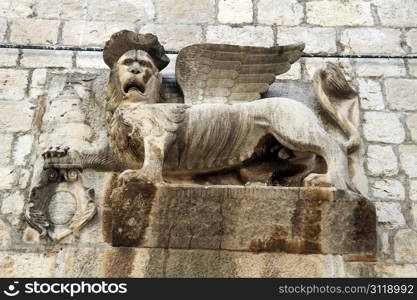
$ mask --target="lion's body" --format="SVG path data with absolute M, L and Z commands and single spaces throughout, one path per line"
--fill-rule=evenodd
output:
M 163 168 L 164 173 L 175 174 L 198 174 L 225 169 L 238 166 L 253 155 L 260 140 L 267 135 L 271 135 L 282 145 L 296 151 L 306 151 L 321 155 L 326 161 L 336 165 L 336 175 L 332 180 L 341 188 L 345 187 L 344 179 L 348 175 L 342 170 L 347 170 L 346 160 L 341 145 L 325 131 L 312 111 L 304 105 L 294 100 L 283 98 L 270 98 L 250 102 L 232 105 L 222 104 L 202 104 L 189 107 L 181 104 L 156 104 L 122 103 L 116 111 L 110 126 L 110 144 L 120 160 L 131 164 L 132 168 L 136 168 L 143 163 L 145 155 L 159 155 L 155 153 L 144 153 L 143 138 L 151 136 L 165 146 Z

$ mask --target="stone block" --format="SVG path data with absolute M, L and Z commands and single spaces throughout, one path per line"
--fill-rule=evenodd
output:
M 201 43 L 203 41 L 202 30 L 200 26 L 194 25 L 177 25 L 173 24 L 168 26 L 167 25 L 151 24 L 147 24 L 141 28 L 139 33 L 152 33 L 158 36 L 158 39 L 162 44 L 166 50 L 179 50 L 189 45 L 197 43 Z M 177 33 L 174 35 L 171 33 L 173 32 Z
M 411 139 L 416 142 L 417 142 L 417 113 L 415 113 L 407 116 L 406 120 L 406 124 L 411 136 Z
M 0 19 L 0 41 L 1 43 L 4 39 L 7 29 L 7 19 Z
M 416 278 L 417 276 L 417 265 L 415 264 L 375 264 L 373 267 L 375 273 L 377 277 L 388 278 Z
M 13 140 L 13 136 L 10 134 L 6 134 L 0 134 L 0 141 L 1 139 L 2 143 L 0 143 L 0 157 L 2 158 L 0 161 L 0 166 L 6 166 L 10 163 L 11 153 L 12 144 Z
M 2 0 L 0 3 L 0 17 L 14 18 L 18 18 L 20 17 L 24 18 L 29 17 L 34 14 L 33 2 L 35 1 L 31 0 L 18 0 L 20 1 L 12 0 Z
M 391 146 L 369 145 L 367 152 L 367 160 L 368 174 L 374 176 L 392 176 L 397 174 L 399 170 L 398 164 L 398 160 Z
M 58 36 L 59 21 L 55 20 L 28 19 L 14 19 L 11 28 L 10 40 L 12 43 L 23 44 L 56 44 Z
M 413 53 L 417 53 L 417 29 L 412 29 L 408 31 L 406 35 L 406 41 L 407 45 L 411 48 L 411 52 Z
M 353 200 L 346 194 L 325 188 L 319 189 L 263 187 L 215 186 L 206 187 L 195 185 L 143 185 L 131 183 L 113 190 L 112 199 L 112 244 L 118 246 L 140 246 L 154 248 L 215 249 L 264 252 L 373 255 L 375 248 L 375 212 L 370 202 Z
M 86 8 L 85 1 L 81 0 L 56 0 L 52 1 L 46 0 L 36 0 L 35 10 L 37 18 L 56 19 L 83 19 L 86 15 Z
M 367 141 L 374 142 L 380 142 L 398 144 L 403 142 L 405 138 L 405 132 L 402 124 L 399 118 L 396 114 L 392 113 L 378 112 L 365 112 L 364 117 L 363 129 L 364 135 Z
M 268 47 L 272 46 L 274 42 L 272 29 L 270 27 L 258 26 L 253 26 L 233 27 L 226 25 L 222 25 L 218 26 L 208 26 L 207 30 L 206 37 L 208 43 L 222 43 L 238 45 L 247 46 L 263 46 Z
M 156 9 L 158 10 L 157 21 L 160 23 L 193 24 L 198 23 L 212 23 L 215 18 L 215 0 L 184 1 L 176 1 L 175 3 L 171 0 L 155 0 Z
M 32 74 L 31 86 L 30 87 L 29 94 L 31 98 L 37 98 L 40 96 L 45 94 L 45 90 L 44 90 L 46 82 L 47 70 L 45 69 L 35 69 Z
M 310 53 L 333 53 L 337 51 L 336 42 L 336 30 L 333 28 L 323 28 L 317 27 L 313 28 L 309 27 L 277 27 L 277 44 L 279 45 L 292 44 L 290 43 L 303 42 L 306 46 L 303 52 Z
M 385 179 L 381 180 L 379 180 L 375 182 L 372 186 L 372 193 L 374 197 L 385 200 L 404 200 L 405 198 L 405 193 L 404 188 L 401 182 L 397 180 Z
M 383 202 L 375 202 L 376 211 L 378 222 L 380 225 L 388 228 L 391 228 L 406 225 L 405 220 L 403 215 L 401 211 L 401 207 L 399 203 Z
M 138 21 L 143 22 L 147 22 L 153 19 L 155 15 L 155 10 L 154 5 L 152 0 L 143 0 L 139 1 L 133 0 L 106 1 L 104 6 L 102 0 L 89 0 L 89 12 L 92 18 L 96 20 L 103 20 L 108 21 L 117 20 L 130 21 L 134 22 Z
M 25 97 L 26 90 L 28 83 L 28 78 L 29 74 L 27 70 L 4 69 L 0 69 L 0 95 L 1 99 L 19 100 Z
M 78 68 L 87 69 L 91 68 L 94 69 L 109 69 L 109 67 L 104 63 L 103 56 L 101 52 L 77 52 L 76 57 L 76 64 Z
M 417 201 L 417 180 L 410 180 L 410 191 L 409 189 L 410 200 Z
M 404 79 L 390 78 L 385 80 L 385 86 L 388 104 L 392 110 L 417 110 L 417 79 Z
M 0 101 L 0 114 L 2 117 L 0 120 L 0 131 L 13 133 L 11 132 L 27 131 L 31 129 L 31 125 L 33 114 L 33 105 L 26 101 L 13 102 L 11 101 Z
M 2 49 L 0 55 L 0 67 L 12 67 L 16 66 L 19 50 L 17 49 Z M 1 42 L 1 37 L 0 40 Z M 0 33 L 1 35 L 1 31 Z
M 72 68 L 72 60 L 73 52 L 65 50 L 63 51 L 58 51 L 54 52 L 42 50 L 35 50 L 27 49 L 23 51 L 23 55 L 21 61 L 21 66 L 29 68 L 49 68 L 53 67 L 58 68 Z
M 59 277 L 133 277 L 206 278 L 245 278 L 280 277 L 343 277 L 345 274 L 342 257 L 337 255 L 303 255 L 279 253 L 254 253 L 234 251 L 202 250 L 192 249 L 121 248 L 103 249 L 98 248 L 82 249 L 68 248 L 63 251 L 63 263 L 57 275 Z
M 234 24 L 245 23 L 251 23 L 253 19 L 253 6 L 251 0 L 220 0 L 218 4 L 218 18 L 219 22 L 224 23 L 230 23 Z
M 334 1 L 310 1 L 306 3 L 306 13 L 307 23 L 322 26 L 350 26 L 373 25 L 373 19 L 371 11 L 370 3 L 361 0 L 341 1 L 338 0 Z
M 353 28 L 343 30 L 341 34 L 341 38 L 340 42 L 343 48 L 343 53 L 353 53 L 372 54 L 381 53 L 390 54 L 394 53 L 399 54 L 405 53 L 401 46 L 401 31 L 396 29 L 391 29 L 385 28 L 381 29 L 373 28 Z
M 258 9 L 258 22 L 261 24 L 266 24 L 271 25 L 275 24 L 280 25 L 297 25 L 301 23 L 303 19 L 304 15 L 303 8 L 302 4 L 295 0 L 283 0 L 278 3 L 273 0 L 260 0 L 257 7 Z
M 18 166 L 19 165 L 26 165 L 27 161 L 27 157 L 32 151 L 33 135 L 29 134 L 27 134 L 17 138 L 17 141 L 14 148 L 13 157 L 14 161 L 14 165 Z
M 112 22 L 90 21 L 74 21 L 73 20 L 65 22 L 63 29 L 62 37 L 64 45 L 85 46 L 104 46 L 104 44 L 110 37 L 114 33 L 124 29 L 129 30 L 134 30 L 135 26 L 133 22 Z
M 405 76 L 406 72 L 404 61 L 399 59 L 355 59 L 356 70 L 356 74 L 360 77 L 394 77 Z
M 359 87 L 360 105 L 362 109 L 369 110 L 383 110 L 385 107 L 382 94 L 381 87 L 378 81 L 370 79 L 364 79 L 360 78 L 358 81 Z
M 2 199 L 1 212 L 3 214 L 11 214 L 19 218 L 23 211 L 24 202 L 25 200 L 23 196 L 20 192 L 15 192 L 17 193 L 14 193 L 9 196 Z
M 399 148 L 400 157 L 400 161 L 402 165 L 402 168 L 409 177 L 417 177 L 417 146 L 415 145 L 400 145 Z
M 399 2 L 395 0 L 378 0 L 373 2 L 377 9 L 378 15 L 382 25 L 392 27 L 413 27 L 417 26 L 417 4 L 415 0 L 403 0 Z
M 417 232 L 411 229 L 404 229 L 406 230 L 401 230 L 397 232 L 394 238 L 394 246 L 395 260 L 399 262 L 417 262 L 417 253 L 415 250 L 415 246 L 417 243 Z
M 9 246 L 12 242 L 12 238 L 9 230 L 9 226 L 3 221 L 0 218 L 0 249 L 3 249 Z
M 53 277 L 54 271 L 56 266 L 56 262 L 57 254 L 55 251 L 45 251 L 45 253 L 28 253 L 6 252 L 0 252 L 0 276 L 10 278 L 23 277 L 27 278 L 38 277 Z

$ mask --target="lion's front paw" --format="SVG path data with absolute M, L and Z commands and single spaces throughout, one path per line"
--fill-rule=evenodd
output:
M 143 172 L 140 170 L 124 170 L 118 177 L 118 182 L 119 186 L 129 183 L 133 182 L 141 184 L 150 184 L 155 183 L 155 179 L 148 176 Z
M 303 180 L 304 186 L 309 187 L 331 187 L 333 186 L 329 179 L 327 174 L 321 174 L 314 173 L 310 174 Z

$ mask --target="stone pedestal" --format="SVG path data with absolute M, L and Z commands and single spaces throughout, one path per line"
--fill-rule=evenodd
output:
M 331 254 L 344 255 L 354 260 L 373 260 L 376 248 L 376 223 L 375 210 L 372 204 L 366 200 L 355 200 L 346 193 L 328 188 L 245 187 L 241 186 L 212 186 L 190 185 L 140 185 L 131 183 L 123 187 L 116 188 L 112 195 L 112 246 L 144 247 L 148 248 L 245 251 L 253 253 L 262 252 L 281 252 L 297 254 Z

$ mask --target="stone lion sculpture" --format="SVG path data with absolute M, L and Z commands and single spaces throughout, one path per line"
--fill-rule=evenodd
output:
M 50 149 L 43 154 L 46 168 L 63 168 L 76 166 L 121 172 L 118 179 L 120 185 L 130 182 L 158 183 L 175 179 L 194 178 L 207 174 L 220 173 L 243 170 L 252 164 L 256 166 L 267 156 L 267 168 L 274 168 L 274 161 L 279 159 L 283 148 L 298 152 L 305 152 L 322 157 L 327 165 L 323 173 L 315 172 L 303 175 L 304 186 L 332 186 L 338 189 L 356 191 L 348 174 L 347 153 L 355 149 L 360 141 L 354 126 L 335 109 L 330 100 L 336 98 L 352 98 L 355 94 L 340 71 L 332 64 L 314 75 L 314 84 L 316 95 L 323 108 L 337 123 L 349 138 L 343 145 L 326 132 L 313 112 L 300 102 L 286 98 L 270 98 L 260 99 L 262 93 L 266 92 L 275 79 L 275 75 L 285 73 L 301 55 L 304 45 L 298 44 L 268 48 L 238 46 L 218 44 L 199 44 L 188 46 L 179 52 L 176 64 L 176 77 L 184 97 L 184 103 L 161 103 L 162 70 L 170 62 L 156 36 L 149 34 L 143 35 L 128 31 L 122 31 L 112 35 L 104 49 L 104 60 L 111 70 L 108 86 L 107 117 L 109 147 L 101 153 L 84 153 L 72 152 L 65 149 Z

